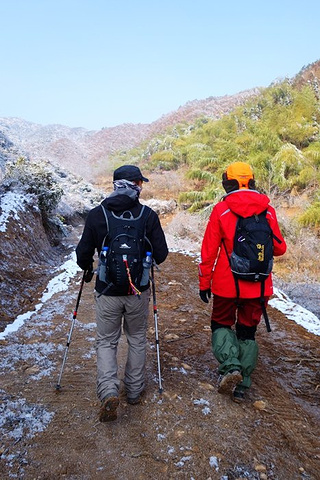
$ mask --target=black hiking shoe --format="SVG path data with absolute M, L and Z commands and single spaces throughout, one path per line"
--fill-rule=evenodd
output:
M 136 397 L 129 397 L 128 396 L 127 401 L 130 405 L 134 405 L 142 403 L 141 402 L 141 397 L 140 395 Z
M 218 393 L 225 394 L 232 394 L 233 390 L 234 390 L 235 386 L 242 382 L 243 379 L 241 374 L 239 370 L 234 370 L 234 371 L 226 373 L 222 378 L 219 384 L 218 389 Z
M 142 391 L 142 392 L 134 397 L 131 397 L 127 396 L 127 402 L 131 405 L 136 405 L 141 403 L 142 402 L 142 398 L 145 392 L 146 391 Z
M 238 385 L 238 387 L 237 385 L 232 393 L 232 400 L 236 403 L 243 403 L 245 399 L 245 387 L 242 387 Z
M 106 397 L 101 403 L 101 407 L 100 409 L 99 418 L 100 422 L 106 422 L 113 421 L 117 419 L 117 408 L 119 404 L 119 400 L 118 396 L 114 395 Z

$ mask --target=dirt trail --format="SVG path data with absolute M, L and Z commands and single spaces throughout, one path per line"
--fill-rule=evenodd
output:
M 158 479 L 233 480 L 237 479 L 316 480 L 320 479 L 319 398 L 320 393 L 319 358 L 319 338 L 287 319 L 277 311 L 269 309 L 273 331 L 269 335 L 261 322 L 257 337 L 260 347 L 259 363 L 253 377 L 253 385 L 244 404 L 239 406 L 217 392 L 217 364 L 212 355 L 210 343 L 210 306 L 206 307 L 198 297 L 197 266 L 193 259 L 177 253 L 171 253 L 156 275 L 163 394 L 159 396 L 157 380 L 157 364 L 154 340 L 154 324 L 150 305 L 149 342 L 146 376 L 147 384 L 143 404 L 129 406 L 122 391 L 117 421 L 102 425 L 98 420 L 99 405 L 95 392 L 95 372 L 93 283 L 85 285 L 62 382 L 62 391 L 57 393 L 55 388 L 79 287 L 80 274 L 67 293 L 56 294 L 41 313 L 35 315 L 18 332 L 0 343 L 2 360 L 10 356 L 11 368 L 5 364 L 0 374 L 2 399 L 17 400 L 24 397 L 29 405 L 36 405 L 55 414 L 44 431 L 29 436 L 27 431 L 18 439 L 6 434 L 0 444 L 1 459 L 0 478 L 85 480 L 90 479 Z M 38 351 L 44 342 L 52 346 L 44 359 L 24 358 L 21 349 L 33 346 Z M 125 342 L 122 338 L 119 359 L 121 376 L 125 360 Z M 12 418 L 12 429 L 19 420 Z M 16 357 L 11 353 L 16 348 Z

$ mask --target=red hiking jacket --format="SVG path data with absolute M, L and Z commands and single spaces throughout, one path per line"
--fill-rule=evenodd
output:
M 286 244 L 280 231 L 274 208 L 269 205 L 269 197 L 254 190 L 241 189 L 230 193 L 220 202 L 214 207 L 209 220 L 202 243 L 201 254 L 201 262 L 199 265 L 199 282 L 200 290 L 205 290 L 211 288 L 212 293 L 220 296 L 230 298 L 236 298 L 236 290 L 235 283 L 224 247 L 222 245 L 223 238 L 229 255 L 231 255 L 233 248 L 234 237 L 237 220 L 237 214 L 246 217 L 260 213 L 267 209 L 267 213 L 266 217 L 274 234 L 282 243 L 278 243 L 274 238 L 274 255 L 279 256 L 285 253 L 286 249 Z M 259 298 L 261 294 L 261 286 L 260 282 L 251 282 L 239 280 L 240 294 L 240 298 Z M 265 283 L 265 296 L 269 296 L 273 294 L 272 278 L 272 273 L 267 279 Z

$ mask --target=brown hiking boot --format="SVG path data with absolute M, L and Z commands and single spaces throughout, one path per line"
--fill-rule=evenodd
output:
M 237 385 L 242 382 L 243 378 L 239 370 L 234 370 L 234 371 L 226 373 L 222 378 L 218 387 L 218 392 L 222 394 L 229 394 L 231 395 L 233 391 L 236 386 Z
M 117 419 L 117 408 L 119 404 L 119 400 L 118 396 L 114 395 L 112 396 L 107 397 L 102 401 L 99 416 L 99 420 L 102 422 L 106 422 L 113 421 Z

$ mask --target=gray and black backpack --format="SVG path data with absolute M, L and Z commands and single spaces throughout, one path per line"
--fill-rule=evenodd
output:
M 146 236 L 146 225 L 151 209 L 144 204 L 138 217 L 134 217 L 130 211 L 123 212 L 120 216 L 116 216 L 113 212 L 106 209 L 101 204 L 106 221 L 107 229 L 107 233 L 102 243 L 99 261 L 98 271 L 99 279 L 107 284 L 106 289 L 115 286 L 117 290 L 125 295 L 133 293 L 138 295 L 143 269 L 143 260 L 146 254 L 146 250 L 150 250 L 150 243 Z

